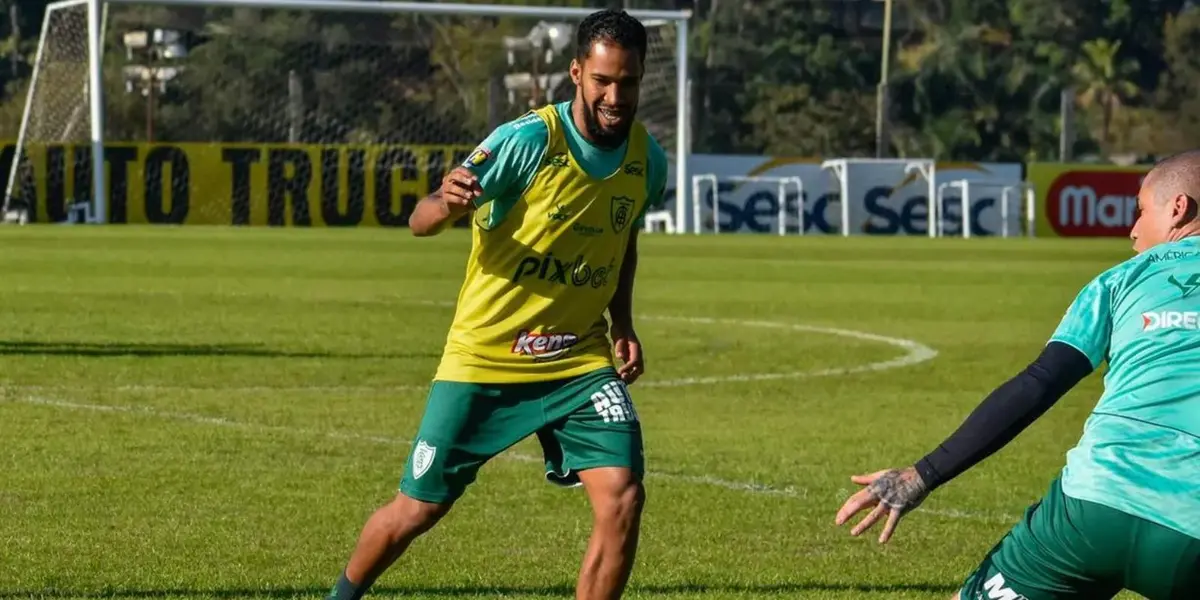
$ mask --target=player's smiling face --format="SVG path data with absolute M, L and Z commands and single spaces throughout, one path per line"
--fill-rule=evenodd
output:
M 615 43 L 604 41 L 593 42 L 589 55 L 581 62 L 577 59 L 572 61 L 571 76 L 578 89 L 576 101 L 581 104 L 586 136 L 594 143 L 603 147 L 615 147 L 624 142 L 628 135 L 637 111 L 643 68 L 637 49 L 627 49 Z

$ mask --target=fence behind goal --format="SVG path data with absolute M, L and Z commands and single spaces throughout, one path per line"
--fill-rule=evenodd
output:
M 68 221 L 83 215 L 100 222 L 249 224 L 388 225 L 404 224 L 417 200 L 435 189 L 448 167 L 463 161 L 492 128 L 543 103 L 571 99 L 575 89 L 567 73 L 578 22 L 595 9 L 550 7 L 323 0 L 158 0 L 154 2 L 67 0 L 48 7 L 5 198 L 6 207 L 28 207 L 33 221 Z M 648 44 L 639 117 L 671 157 L 680 188 L 686 180 L 686 144 L 686 60 L 688 11 L 630 11 L 647 26 Z M 89 52 L 89 23 L 99 35 Z

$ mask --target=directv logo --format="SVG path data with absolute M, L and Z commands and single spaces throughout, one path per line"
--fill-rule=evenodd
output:
M 1190 311 L 1185 312 L 1177 311 L 1163 311 L 1161 312 L 1154 312 L 1142 313 L 1143 331 L 1153 331 L 1161 329 L 1175 329 L 1196 330 L 1200 329 L 1200 312 Z

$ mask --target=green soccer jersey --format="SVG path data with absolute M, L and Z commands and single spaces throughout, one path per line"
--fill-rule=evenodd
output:
M 1068 454 L 1063 474 L 1063 492 L 1069 496 L 1106 505 L 1200 539 L 1200 239 L 1190 238 L 1160 245 L 1102 273 L 1083 288 L 1066 313 L 1051 339 L 1073 346 L 1085 354 L 1096 368 L 1107 361 L 1103 395 L 1086 422 L 1081 440 Z
M 475 166 L 469 158 L 466 166 L 478 176 L 484 193 L 478 204 L 491 203 L 487 226 L 492 226 L 505 218 L 513 203 L 517 201 L 532 181 L 542 163 L 548 142 L 548 129 L 544 121 L 535 114 L 531 113 L 496 128 L 479 146 L 490 151 L 490 159 Z M 628 141 L 613 149 L 606 149 L 596 146 L 583 137 L 576 127 L 571 112 L 571 101 L 554 104 L 559 118 L 565 125 L 566 140 L 572 155 L 587 174 L 596 179 L 607 178 L 624 162 Z M 649 197 L 646 208 L 659 207 L 663 204 L 668 172 L 668 163 L 665 151 L 653 136 L 648 136 L 649 147 L 646 180 Z M 644 210 L 635 221 L 634 228 L 643 227 Z

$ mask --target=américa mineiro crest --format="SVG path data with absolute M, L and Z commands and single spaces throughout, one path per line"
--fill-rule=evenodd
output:
M 436 447 L 430 445 L 423 440 L 419 440 L 413 454 L 413 475 L 414 479 L 419 479 L 430 467 L 436 454 Z
M 611 200 L 611 223 L 614 233 L 621 233 L 629 224 L 633 218 L 634 199 L 626 196 L 614 196 Z

